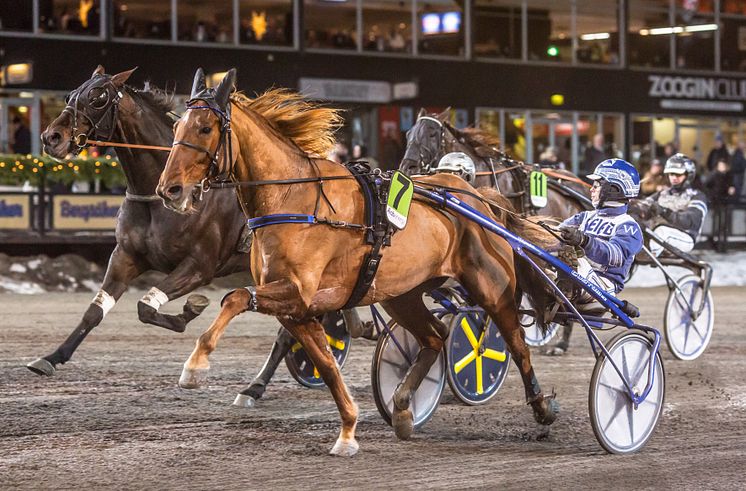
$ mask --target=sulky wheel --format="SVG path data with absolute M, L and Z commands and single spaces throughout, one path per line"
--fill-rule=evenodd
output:
M 598 358 L 592 374 L 589 395 L 589 410 L 592 427 L 597 439 L 603 448 L 610 453 L 621 454 L 633 453 L 641 449 L 653 434 L 663 410 L 665 391 L 665 374 L 660 354 L 656 353 L 653 364 L 653 384 L 647 397 L 635 408 L 624 383 L 606 355 L 602 353 Z M 628 331 L 617 335 L 608 345 L 608 353 L 635 393 L 639 395 L 646 387 L 650 365 L 650 355 L 653 344 L 649 338 L 640 332 Z
M 704 352 L 708 345 L 713 331 L 714 319 L 714 305 L 711 292 L 707 290 L 703 311 L 696 317 L 696 312 L 703 297 L 703 291 L 701 279 L 694 275 L 687 275 L 677 281 L 680 292 L 675 289 L 670 290 L 664 313 L 664 328 L 666 335 L 666 340 L 671 353 L 680 360 L 693 360 L 697 358 Z
M 510 362 L 510 355 L 496 325 L 484 313 L 470 312 L 463 312 L 453 317 L 451 322 L 450 333 L 446 346 L 448 382 L 454 395 L 467 405 L 479 405 L 487 402 L 496 395 L 506 378 Z
M 296 342 L 285 357 L 285 362 L 289 372 L 301 385 L 311 388 L 319 388 L 325 385 L 319 373 L 300 343 Z M 322 321 L 332 353 L 341 369 L 346 361 L 349 351 L 351 339 L 340 311 L 324 314 Z
M 371 376 L 374 399 L 380 414 L 390 426 L 393 409 L 393 396 L 395 390 L 406 374 L 420 349 L 420 345 L 414 336 L 397 324 L 391 321 L 388 326 L 391 333 L 384 331 L 378 340 L 372 363 Z M 410 408 L 413 414 L 413 421 L 415 430 L 424 425 L 433 415 L 439 403 L 445 384 L 445 358 L 442 351 L 412 398 Z
M 560 326 L 558 323 L 550 322 L 545 334 L 540 328 L 533 315 L 525 313 L 520 315 L 520 323 L 524 330 L 526 344 L 530 346 L 537 347 L 546 345 L 554 336 L 557 332 Z M 527 296 L 523 295 L 520 307 L 520 310 L 529 311 L 533 308 Z

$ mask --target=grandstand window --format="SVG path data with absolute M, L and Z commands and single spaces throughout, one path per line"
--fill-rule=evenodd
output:
M 475 0 L 474 4 L 473 19 L 474 44 L 473 48 L 475 56 L 516 59 L 522 58 L 523 35 L 522 30 L 522 15 L 523 9 L 521 0 Z
M 407 1 L 393 0 L 374 0 L 367 2 L 363 2 L 362 16 L 363 20 L 363 50 L 367 51 L 382 52 L 412 53 L 412 0 Z
M 239 27 L 239 43 L 246 44 L 281 46 L 294 46 L 294 23 L 293 0 L 241 0 L 239 11 L 240 18 Z
M 115 37 L 149 39 L 158 39 L 171 40 L 171 0 L 114 0 L 112 4 L 112 17 L 113 21 L 112 32 Z

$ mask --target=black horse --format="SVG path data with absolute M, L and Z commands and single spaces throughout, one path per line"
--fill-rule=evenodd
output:
M 136 277 L 149 270 L 164 272 L 168 275 L 138 302 L 138 312 L 140 321 L 180 332 L 208 306 L 208 299 L 199 293 L 189 296 L 181 314 L 171 315 L 158 312 L 162 304 L 186 294 L 218 277 L 238 272 L 249 272 L 250 240 L 245 218 L 233 190 L 215 189 L 205 193 L 200 205 L 206 213 L 183 215 L 168 210 L 154 192 L 169 153 L 162 150 L 125 147 L 116 151 L 127 180 L 126 198 L 119 213 L 116 232 L 117 245 L 111 256 L 102 286 L 75 329 L 56 351 L 27 365 L 36 374 L 52 376 L 56 365 L 67 362 L 88 333 L 98 325 Z M 42 134 L 44 149 L 49 155 L 60 159 L 79 150 L 86 140 L 102 140 L 128 144 L 170 147 L 173 141 L 172 97 L 157 89 L 136 90 L 124 84 L 135 69 L 114 75 L 106 75 L 100 65 L 88 80 L 68 95 L 66 107 Z M 261 396 L 279 364 L 296 341 L 281 327 L 270 354 L 260 373 L 243 394 L 244 405 L 249 405 Z M 353 310 L 343 314 L 353 337 L 358 337 L 366 327 Z
M 421 108 L 416 122 L 407 133 L 407 147 L 399 169 L 408 175 L 433 173 L 440 159 L 449 152 L 463 152 L 470 156 L 476 167 L 475 187 L 490 186 L 495 188 L 511 200 L 515 208 L 525 215 L 533 215 L 539 213 L 561 219 L 567 218 L 581 211 L 590 209 L 590 186 L 568 171 L 557 169 L 541 169 L 548 177 L 547 203 L 545 207 L 538 209 L 532 206 L 529 194 L 529 174 L 535 167 L 510 159 L 500 148 L 499 139 L 486 131 L 472 128 L 461 130 L 455 128 L 448 123 L 448 111 L 438 114 L 428 114 Z M 564 326 L 561 338 L 557 345 L 548 349 L 544 354 L 561 355 L 568 349 L 572 325 Z

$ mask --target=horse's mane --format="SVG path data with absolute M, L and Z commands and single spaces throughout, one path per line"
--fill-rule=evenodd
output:
M 460 130 L 454 128 L 453 130 L 456 134 L 457 138 L 461 139 L 468 145 L 475 149 L 479 155 L 484 155 L 499 156 L 500 152 L 500 142 L 499 137 L 485 130 L 477 128 L 467 128 Z
M 141 97 L 141 99 L 151 107 L 161 113 L 167 113 L 174 110 L 174 95 L 147 82 L 142 90 L 137 89 L 133 89 L 134 92 Z
M 334 134 L 344 123 L 340 110 L 324 107 L 315 102 L 307 100 L 300 94 L 289 89 L 273 88 L 254 98 L 251 98 L 240 92 L 233 94 L 230 99 L 238 105 L 255 112 L 267 119 L 282 135 L 292 140 L 302 151 L 311 156 L 326 156 L 332 149 L 336 142 Z

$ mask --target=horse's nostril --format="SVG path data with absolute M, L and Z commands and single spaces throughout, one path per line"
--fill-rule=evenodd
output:
M 46 132 L 42 135 L 42 139 L 45 144 L 53 146 L 57 145 L 61 141 L 62 135 L 58 132 Z
M 166 192 L 166 196 L 170 199 L 178 199 L 181 195 L 183 190 L 182 186 L 176 185 L 169 187 Z

